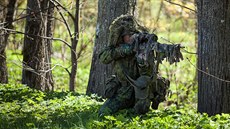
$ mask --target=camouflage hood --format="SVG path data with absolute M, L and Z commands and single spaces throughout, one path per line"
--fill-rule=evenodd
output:
M 130 15 L 122 15 L 118 17 L 111 23 L 111 24 L 109 28 L 110 31 L 109 36 L 109 44 L 111 45 L 115 45 L 115 46 L 120 43 L 122 42 L 122 33 L 125 32 L 138 33 L 144 31 L 146 31 L 145 27 L 142 26 L 138 24 L 138 23 L 134 16 Z

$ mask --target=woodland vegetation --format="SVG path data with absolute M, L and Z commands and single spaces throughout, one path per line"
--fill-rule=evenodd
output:
M 158 35 L 159 42 L 171 44 L 180 43 L 184 48 L 182 49 L 184 60 L 175 65 L 171 65 L 165 61 L 160 65 L 159 71 L 161 75 L 169 79 L 171 83 L 170 88 L 170 92 L 165 102 L 161 103 L 158 110 L 152 110 L 145 115 L 138 116 L 133 114 L 128 110 L 123 110 L 111 116 L 107 116 L 103 119 L 98 119 L 98 110 L 104 101 L 103 97 L 100 96 L 103 88 L 92 89 L 93 85 L 102 83 L 106 80 L 100 75 L 104 73 L 92 74 L 92 69 L 96 71 L 93 65 L 96 62 L 92 56 L 99 51 L 94 51 L 98 41 L 96 41 L 98 26 L 99 9 L 103 4 L 106 5 L 106 0 L 68 0 L 64 1 L 52 0 L 44 0 L 40 2 L 32 0 L 0 0 L 0 84 L 0 128 L 4 129 L 17 128 L 21 129 L 28 128 L 131 128 L 157 128 L 161 129 L 166 128 L 194 128 L 203 129 L 230 128 L 230 106 L 230 89 L 229 85 L 230 75 L 229 63 L 230 41 L 229 35 L 230 31 L 230 3 L 226 0 L 222 1 L 218 0 L 212 3 L 205 0 L 129 0 L 136 4 L 134 13 L 136 17 L 149 31 Z M 105 73 L 109 73 L 107 66 L 98 66 L 105 71 Z M 104 79 L 99 80 L 95 80 L 95 76 L 99 76 Z M 30 58 L 35 55 L 40 58 Z M 35 20 L 38 17 L 43 20 Z M 34 13 L 33 9 L 38 11 Z

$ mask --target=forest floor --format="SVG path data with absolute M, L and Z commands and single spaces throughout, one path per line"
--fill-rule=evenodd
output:
M 218 115 L 210 117 L 206 114 L 197 113 L 196 109 L 188 105 L 177 107 L 173 105 L 165 107 L 160 106 L 159 110 L 152 110 L 144 115 L 134 115 L 131 110 L 122 110 L 115 114 L 110 116 L 106 116 L 102 119 L 98 119 L 98 110 L 103 101 L 104 100 L 95 95 L 89 96 L 79 94 L 71 92 L 41 92 L 20 84 L 9 84 L 5 85 L 0 85 L 0 129 L 29 129 L 33 128 L 50 129 L 61 129 L 65 128 L 68 129 L 72 128 L 89 129 L 109 129 L 113 128 L 120 129 L 126 128 L 135 129 L 148 129 L 152 128 L 157 129 L 177 129 L 181 128 L 186 129 L 218 129 L 216 128 L 225 129 L 230 128 L 230 115 L 226 114 Z

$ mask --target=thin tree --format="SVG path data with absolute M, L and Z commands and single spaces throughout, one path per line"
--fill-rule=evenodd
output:
M 68 32 L 71 39 L 71 45 L 72 46 L 68 45 L 70 47 L 71 51 L 71 72 L 68 71 L 70 77 L 69 82 L 69 89 L 70 91 L 74 91 L 75 89 L 76 83 L 75 85 L 76 79 L 77 69 L 78 63 L 77 61 L 81 53 L 81 49 L 78 54 L 76 51 L 76 49 L 78 45 L 79 35 L 79 22 L 80 0 L 76 0 L 75 8 L 76 8 L 75 12 L 75 16 L 64 7 L 59 1 L 55 0 L 51 0 L 54 4 L 63 20 Z M 67 12 L 71 19 L 74 24 L 74 33 L 72 34 L 71 30 L 67 21 L 61 11 L 60 8 L 61 8 Z
M 6 62 L 6 57 L 5 50 L 6 46 L 5 41 L 5 31 L 1 29 L 0 30 L 0 36 L 1 34 L 0 39 L 0 83 L 7 83 L 8 81 L 7 71 Z M 1 28 L 4 27 L 5 18 L 6 14 L 6 5 L 7 5 L 6 1 L 1 1 L 3 2 L 0 6 L 0 24 L 1 22 L 0 26 Z
M 3 29 L 1 29 L 0 32 L 1 36 L 0 41 L 1 45 L 0 43 L 0 83 L 8 83 L 8 75 L 6 63 L 6 52 L 5 54 L 7 44 L 8 42 L 9 33 L 7 31 L 3 31 Z M 9 0 L 7 3 L 6 1 L 1 4 L 6 5 L 5 7 L 1 5 L 0 6 L 0 19 L 1 27 L 7 28 L 8 29 L 12 29 L 13 27 L 13 23 L 12 25 L 15 9 L 15 8 L 17 0 Z
M 89 80 L 87 90 L 87 94 L 95 93 L 99 95 L 103 95 L 104 91 L 104 84 L 106 80 L 107 76 L 111 75 L 112 71 L 111 65 L 104 65 L 99 62 L 98 57 L 100 51 L 108 44 L 109 30 L 109 26 L 114 19 L 119 16 L 123 14 L 128 14 L 126 13 L 134 14 L 134 12 L 136 4 L 136 0 L 99 0 L 98 3 L 98 15 L 96 31 L 95 46 L 94 46 L 92 62 L 91 67 Z
M 71 40 L 71 62 L 72 66 L 71 70 L 70 77 L 69 87 L 70 91 L 74 91 L 75 89 L 75 83 L 77 71 L 77 63 L 78 65 L 77 60 L 76 49 L 78 44 L 79 34 L 79 6 L 80 8 L 79 4 L 80 0 L 76 0 L 76 7 L 75 5 L 76 9 L 75 15 L 74 26 L 74 31 L 73 38 Z
M 53 82 L 51 70 L 51 62 L 50 58 L 51 50 L 50 43 L 49 39 L 43 37 L 51 36 L 52 32 L 48 26 L 52 25 L 52 21 L 48 18 L 52 17 L 53 10 L 50 8 L 54 8 L 49 0 L 37 1 L 28 0 L 27 3 L 27 11 L 28 17 L 27 15 L 26 22 L 25 33 L 31 35 L 25 35 L 24 37 L 23 58 L 23 66 L 22 83 L 34 88 L 41 90 L 52 90 L 53 88 Z
M 230 52 L 230 4 L 230 0 L 197 0 L 198 14 L 198 65 L 199 69 L 198 78 L 198 111 L 208 113 L 209 115 L 213 115 L 221 113 L 230 113 Z

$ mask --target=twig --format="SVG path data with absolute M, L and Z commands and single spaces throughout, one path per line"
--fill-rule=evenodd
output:
M 170 40 L 167 39 L 163 37 L 160 38 L 174 45 L 175 43 L 170 41 Z
M 38 11 L 31 13 L 23 16 L 19 18 L 13 20 L 12 23 L 18 21 L 27 17 L 33 15 L 40 13 L 41 13 L 41 11 Z M 2 24 L 6 24 L 8 22 L 3 22 L 5 23 L 0 23 L 0 26 Z M 43 10 L 48 10 L 49 8 L 50 7 L 46 8 Z M 28 8 L 27 10 L 29 10 Z
M 63 42 L 64 44 L 68 46 L 71 50 L 72 51 L 77 55 L 75 51 L 73 50 L 71 45 L 68 45 L 70 44 L 66 41 L 60 38 L 56 38 L 43 36 L 35 35 L 22 32 L 18 31 L 12 29 L 0 28 L 0 31 L 2 29 L 8 31 L 14 32 L 15 33 L 24 34 L 28 36 L 33 36 L 42 38 L 51 40 L 55 40 Z M 1 35 L 0 36 L 5 35 L 3 34 Z
M 56 64 L 51 68 L 45 71 L 44 70 L 40 70 L 38 71 L 43 73 L 39 73 L 35 71 L 36 70 L 27 65 L 22 61 L 19 61 L 23 63 L 22 64 L 26 67 L 23 67 L 19 64 L 13 61 L 8 61 L 6 62 L 10 62 L 23 69 L 27 71 L 29 71 L 39 76 L 40 76 L 45 79 L 47 80 L 49 80 L 42 75 L 43 74 L 44 74 L 54 69 L 58 66 L 66 70 L 68 74 L 70 74 L 69 70 L 67 70 L 69 69 L 59 64 Z M 2 57 L 6 59 L 3 55 L 0 54 L 0 57 Z
M 49 37 L 36 35 L 30 34 L 24 32 L 18 31 L 11 29 L 4 28 L 0 28 L 1 31 L 1 29 L 4 30 L 9 31 L 15 33 L 28 35 L 26 36 L 33 36 L 40 37 L 45 39 L 54 40 L 61 41 L 62 42 L 70 48 L 71 48 L 71 45 L 66 41 L 60 38 Z M 0 36 L 5 35 L 3 34 L 1 35 Z
M 52 2 L 55 6 L 55 3 L 67 12 L 73 21 L 74 23 L 75 19 L 74 16 L 62 5 L 59 1 L 55 0 L 50 0 L 50 2 Z
M 82 54 L 82 52 L 86 49 L 87 45 L 85 44 L 81 44 L 81 47 L 79 48 L 81 48 L 77 54 L 77 61 L 79 59 Z
M 184 50 L 182 51 L 189 54 L 193 54 L 197 55 L 197 53 L 195 52 L 190 52 L 186 50 L 184 49 L 186 48 L 181 49 Z
M 190 54 L 198 54 L 195 52 L 190 52 L 184 49 L 186 48 L 184 46 L 180 47 L 182 48 L 183 52 Z M 176 43 L 173 42 L 168 40 L 168 39 L 162 37 L 160 38 L 174 45 Z
M 187 57 L 188 62 L 195 68 L 199 71 L 205 74 L 218 80 L 221 81 L 228 83 L 230 83 L 230 81 L 229 80 L 225 80 L 215 76 L 202 70 L 198 68 L 193 64 L 191 62 Z
M 163 6 L 163 0 L 161 0 L 160 7 L 157 13 L 157 17 L 155 22 L 154 25 L 154 26 L 157 26 L 158 22 L 160 18 L 160 16 Z M 158 27 L 156 27 L 151 31 L 154 32 L 155 32 L 157 28 Z
M 185 8 L 193 12 L 197 13 L 197 11 L 183 5 L 176 3 L 175 3 L 170 0 L 165 0 L 166 2 L 179 6 L 183 8 Z
M 61 7 L 68 12 L 68 13 L 72 19 L 75 25 L 75 19 L 71 13 L 65 8 L 57 1 L 50 0 L 54 5 L 55 7 L 58 11 L 63 20 L 65 25 L 67 29 L 71 39 L 71 43 L 73 44 L 74 40 L 78 40 L 78 36 L 76 35 L 80 35 L 78 33 L 74 33 L 74 37 L 72 37 L 71 29 L 70 29 L 69 25 L 64 16 L 58 7 L 59 5 Z M 72 51 L 74 55 L 77 56 L 76 50 L 73 49 L 76 49 L 72 44 L 70 48 L 71 49 L 71 53 Z M 55 4 L 56 2 L 58 5 L 58 6 Z
M 24 64 L 24 63 L 22 64 L 26 67 L 23 67 L 15 62 L 13 61 L 7 61 L 10 62 L 23 69 L 27 71 L 29 71 L 37 75 L 42 77 L 44 79 L 48 81 L 48 79 L 44 76 L 42 75 L 45 73 L 39 73 L 35 71 L 36 70 L 30 67 L 30 66 Z
M 48 72 L 53 70 L 54 69 L 58 66 L 65 69 L 70 76 L 70 73 L 68 69 L 68 68 L 65 67 L 59 64 L 55 64 L 53 67 L 45 71 L 44 72 L 44 73 L 48 73 Z
M 68 23 L 64 17 L 64 16 L 61 12 L 57 5 L 51 0 L 51 1 L 55 7 L 62 18 L 67 29 L 70 37 L 72 41 L 72 35 L 71 30 Z

